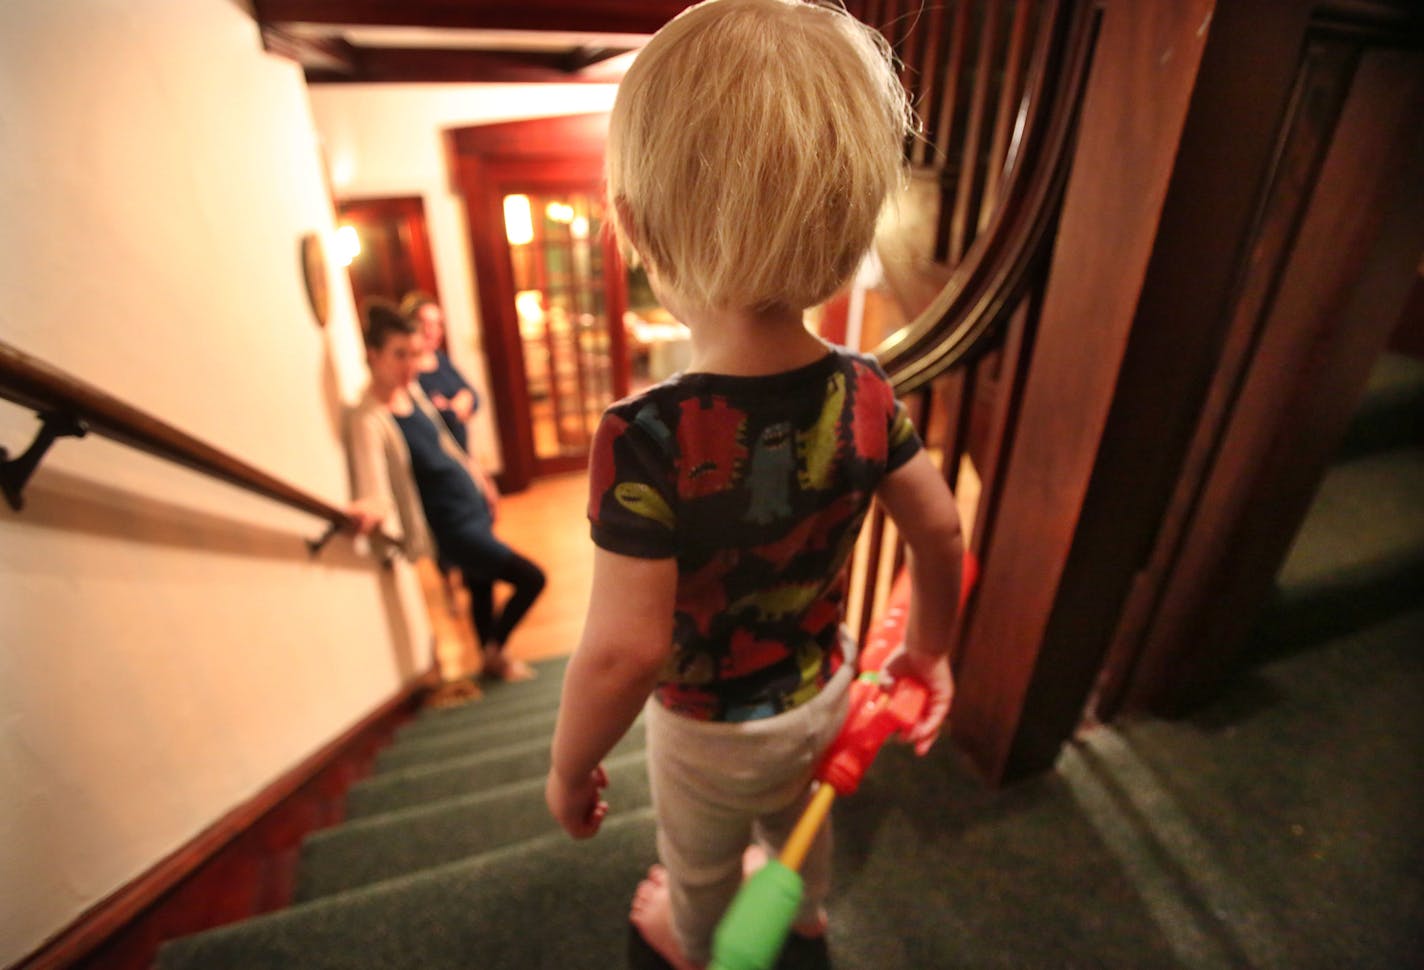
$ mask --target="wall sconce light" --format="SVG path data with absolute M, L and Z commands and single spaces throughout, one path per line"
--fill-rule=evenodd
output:
M 332 245 L 333 255 L 338 264 L 343 267 L 349 267 L 362 250 L 360 239 L 355 226 L 348 224 L 343 224 L 335 232 Z

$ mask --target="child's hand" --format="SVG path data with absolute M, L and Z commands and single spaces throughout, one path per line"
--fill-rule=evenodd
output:
M 601 763 L 586 778 L 575 784 L 566 783 L 552 768 L 546 782 L 546 803 L 551 813 L 570 836 L 576 839 L 585 839 L 597 834 L 609 809 L 608 803 L 601 798 L 601 790 L 609 785 L 609 779 Z
M 937 657 L 911 652 L 902 647 L 885 664 L 883 670 L 893 678 L 901 676 L 913 676 L 927 686 L 929 694 L 925 709 L 918 723 L 911 728 L 906 737 L 907 742 L 913 745 L 917 755 L 924 756 L 936 740 L 950 707 L 954 692 L 954 685 L 947 655 Z

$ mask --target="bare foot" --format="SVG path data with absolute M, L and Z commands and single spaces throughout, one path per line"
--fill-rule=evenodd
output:
M 437 709 L 457 707 L 482 698 L 482 693 L 478 687 L 467 679 L 443 682 L 426 698 L 425 705 Z
M 654 865 L 648 871 L 648 878 L 641 882 L 635 894 L 630 914 L 630 920 L 648 944 L 665 960 L 677 970 L 702 970 L 698 966 L 689 962 L 683 952 L 672 926 L 666 871 L 661 865 Z
M 506 656 L 502 649 L 485 648 L 482 675 L 509 683 L 531 680 L 538 676 L 537 671 L 524 661 Z
M 503 672 L 501 676 L 505 682 L 521 682 L 537 678 L 538 674 L 534 668 L 522 660 L 507 657 L 504 661 Z
M 743 878 L 749 878 L 766 864 L 768 860 L 768 855 L 764 847 L 759 843 L 754 842 L 748 846 L 743 855 Z
M 821 938 L 828 928 L 828 915 L 822 907 L 810 919 L 792 924 L 792 929 L 797 935 L 810 939 Z M 758 843 L 752 843 L 743 853 L 743 877 L 749 878 L 766 864 L 769 857 L 765 848 Z

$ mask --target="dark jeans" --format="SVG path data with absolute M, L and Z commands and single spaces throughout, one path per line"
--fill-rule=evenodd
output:
M 516 626 L 522 619 L 545 587 L 546 579 L 544 572 L 533 562 L 510 550 L 502 565 L 492 571 L 486 563 L 478 569 L 460 568 L 471 598 L 471 612 L 473 623 L 483 645 L 503 646 Z M 513 593 L 496 616 L 494 608 L 494 584 L 497 580 L 513 585 Z

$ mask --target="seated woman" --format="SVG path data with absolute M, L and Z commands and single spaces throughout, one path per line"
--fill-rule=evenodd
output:
M 459 569 L 471 593 L 471 617 L 482 643 L 485 675 L 514 681 L 534 676 L 530 666 L 505 655 L 506 640 L 545 587 L 544 571 L 493 536 L 492 482 L 456 442 L 415 379 L 424 344 L 415 324 L 388 301 L 373 301 L 366 307 L 364 334 L 371 382 L 350 415 L 348 433 L 357 506 L 369 513 L 359 518 L 367 532 L 377 526 L 398 540 L 409 559 L 431 554 Z M 493 604 L 493 583 L 498 580 L 512 584 L 514 591 L 497 616 Z
M 469 447 L 467 423 L 480 407 L 479 395 L 441 349 L 445 335 L 443 311 L 437 302 L 427 294 L 415 291 L 408 294 L 401 303 L 400 312 L 415 323 L 424 340 L 424 348 L 418 365 L 417 380 L 428 398 L 440 413 L 455 440 L 466 451 L 473 455 Z

